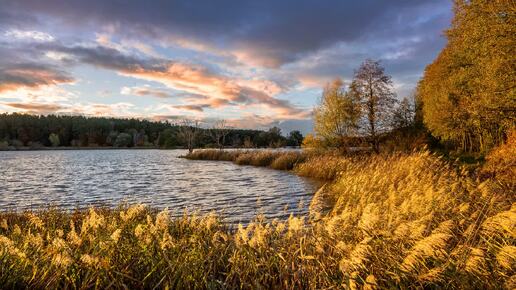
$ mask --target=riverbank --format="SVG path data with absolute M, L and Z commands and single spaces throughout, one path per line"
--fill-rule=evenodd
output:
M 42 151 L 49 150 L 47 151 L 74 150 L 130 150 L 153 149 L 162 149 L 157 147 L 106 147 L 108 146 L 101 147 L 83 146 L 85 147 L 71 146 L 48 147 L 31 147 L 28 146 L 24 147 L 0 148 L 0 151 Z
M 170 218 L 167 212 L 158 213 L 142 206 L 114 209 L 100 209 L 71 213 L 52 210 L 34 213 L 0 214 L 0 258 L 0 283 L 6 287 L 27 286 L 33 288 L 54 287 L 177 288 L 329 288 L 335 287 L 396 288 L 424 287 L 510 289 L 516 285 L 515 267 L 516 247 L 515 243 L 516 209 L 513 190 L 492 179 L 480 181 L 463 174 L 441 159 L 427 152 L 346 159 L 329 156 L 309 156 L 292 167 L 315 177 L 332 165 L 335 178 L 323 190 L 333 198 L 330 210 L 317 220 L 294 216 L 286 221 L 265 222 L 260 218 L 246 227 L 230 228 L 222 224 L 215 216 Z

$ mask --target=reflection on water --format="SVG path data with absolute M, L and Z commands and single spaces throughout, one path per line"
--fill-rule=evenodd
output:
M 304 214 L 311 195 L 316 189 L 316 184 L 309 180 L 286 172 L 250 166 L 238 166 L 228 162 L 204 161 L 191 161 L 176 157 L 186 152 L 181 150 L 83 150 L 81 151 L 48 151 L 0 152 L 0 209 L 9 210 L 36 209 L 52 205 L 70 209 L 92 205 L 103 205 L 114 206 L 122 202 L 131 203 L 143 203 L 158 208 L 168 207 L 172 215 L 180 215 L 186 210 L 204 212 L 216 211 L 224 216 L 228 222 L 246 222 L 257 214 L 262 212 L 268 218 L 285 218 L 289 213 Z

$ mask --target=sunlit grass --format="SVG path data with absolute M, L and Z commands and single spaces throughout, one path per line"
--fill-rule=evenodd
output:
M 228 151 L 212 149 L 206 149 L 204 150 L 197 150 L 185 156 L 185 158 L 193 160 L 209 160 L 232 161 L 239 165 L 249 165 L 265 167 L 269 167 L 281 170 L 289 170 L 293 169 L 295 165 L 305 160 L 307 154 L 296 151 L 283 151 L 261 150 L 236 150 Z
M 316 170 L 325 171 L 332 163 L 335 180 L 326 186 L 333 199 L 332 211 L 316 221 L 300 217 L 292 217 L 285 221 L 266 221 L 259 217 L 247 226 L 228 228 L 214 215 L 201 217 L 185 215 L 181 218 L 170 219 L 166 210 L 159 213 L 140 205 L 115 209 L 93 209 L 71 213 L 54 210 L 40 212 L 8 213 L 0 214 L 0 282 L 5 288 L 27 287 L 34 288 L 78 287 L 153 288 L 284 288 L 288 289 L 317 288 L 419 288 L 423 287 L 513 289 L 516 285 L 516 205 L 514 193 L 493 180 L 479 181 L 463 174 L 441 159 L 426 152 L 352 159 L 340 157 L 310 157 L 300 165 L 319 162 L 310 168 L 311 175 L 326 176 Z

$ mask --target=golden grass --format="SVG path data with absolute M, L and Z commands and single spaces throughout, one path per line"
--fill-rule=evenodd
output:
M 296 164 L 304 161 L 305 157 L 305 154 L 295 151 L 283 151 L 261 150 L 235 150 L 229 151 L 210 149 L 205 149 L 203 150 L 197 150 L 185 156 L 185 158 L 193 160 L 211 160 L 232 161 L 239 165 L 249 165 L 265 167 L 269 167 L 281 170 L 292 170 Z
M 89 287 L 142 288 L 280 288 L 284 289 L 355 288 L 451 288 L 512 289 L 516 288 L 516 204 L 513 193 L 491 179 L 481 182 L 464 175 L 439 158 L 426 152 L 354 159 L 334 160 L 336 180 L 326 186 L 336 200 L 330 213 L 316 222 L 295 216 L 285 221 L 266 222 L 259 216 L 254 223 L 231 230 L 212 215 L 201 217 L 187 216 L 171 220 L 166 212 L 157 213 L 142 206 L 113 209 L 99 209 L 69 213 L 54 210 L 32 213 L 0 214 L 0 284 L 7 288 L 25 287 L 34 288 L 85 288 Z M 311 175 L 326 176 L 322 173 L 315 173 L 317 166 L 311 166 Z M 318 159 L 320 170 L 327 170 L 322 159 Z M 317 159 L 310 157 L 302 165 Z
M 492 150 L 486 157 L 487 162 L 484 165 L 481 171 L 481 174 L 495 178 L 509 187 L 516 188 L 516 130 L 513 130 L 509 135 L 507 141 L 503 144 Z

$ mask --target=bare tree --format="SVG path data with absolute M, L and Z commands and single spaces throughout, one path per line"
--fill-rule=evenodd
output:
M 391 91 L 392 87 L 392 78 L 384 73 L 384 69 L 377 60 L 366 59 L 355 73 L 354 78 L 350 86 L 350 92 L 356 99 L 360 100 L 361 105 L 365 118 L 363 128 L 371 144 L 373 151 L 379 153 L 379 135 L 389 129 L 391 122 L 392 109 L 396 101 L 394 93 Z
M 190 153 L 192 152 L 195 147 L 195 142 L 199 133 L 200 123 L 200 122 L 196 120 L 184 119 L 180 121 L 179 125 L 178 136 L 185 144 Z
M 226 137 L 229 132 L 229 127 L 227 124 L 226 120 L 222 119 L 215 122 L 212 127 L 210 131 L 211 135 L 213 139 L 216 143 L 218 148 L 221 150 L 224 148 L 225 140 Z

